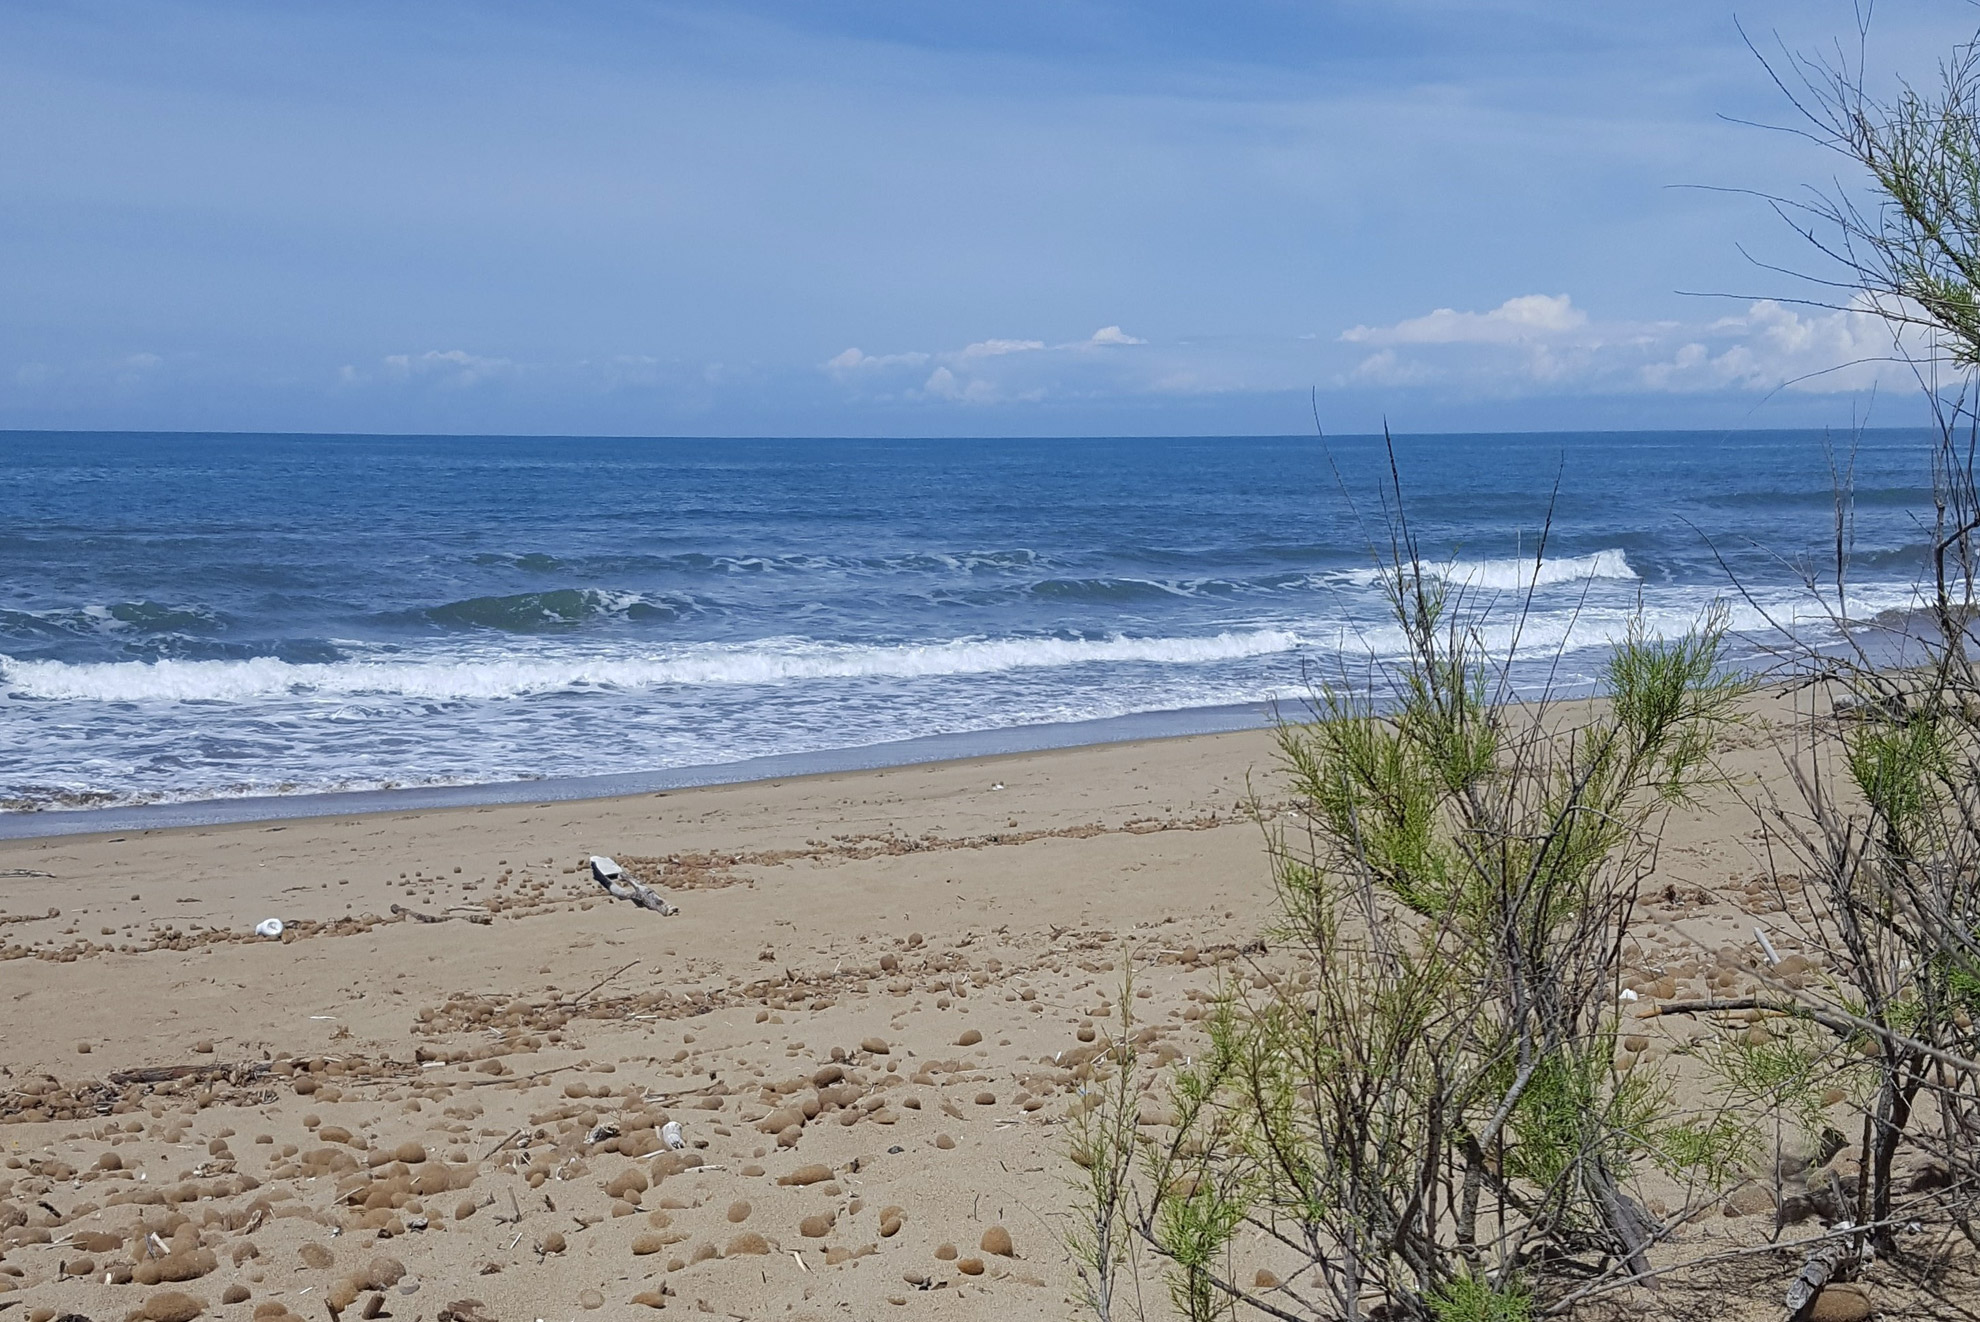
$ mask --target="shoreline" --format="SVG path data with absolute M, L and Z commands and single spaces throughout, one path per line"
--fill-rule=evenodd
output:
M 422 811 L 602 801 L 661 792 L 979 760 L 1007 756 L 1194 737 L 1268 728 L 1275 719 L 1268 705 L 1247 703 L 1138 713 L 1091 720 L 1024 725 L 937 735 L 846 748 L 763 756 L 732 762 L 540 780 L 264 795 L 86 808 L 42 808 L 0 812 L 0 841 Z

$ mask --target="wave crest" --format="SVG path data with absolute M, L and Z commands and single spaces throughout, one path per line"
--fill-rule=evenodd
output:
M 1201 664 L 1290 652 L 1305 641 L 1289 629 L 1259 629 L 1204 637 L 963 639 L 936 643 L 874 646 L 780 639 L 733 645 L 701 644 L 645 655 L 408 660 L 357 659 L 331 663 L 290 663 L 277 659 L 80 663 L 0 659 L 0 680 L 8 696 L 49 700 L 124 702 L 159 701 L 247 702 L 279 696 L 338 698 L 381 696 L 445 701 L 503 699 L 574 689 L 715 685 L 772 685 L 813 679 L 942 677 L 1103 663 Z
M 1608 548 L 1585 555 L 1550 559 L 1536 563 L 1532 557 L 1493 558 L 1424 564 L 1425 573 L 1455 586 L 1493 590 L 1520 590 L 1583 582 L 1591 579 L 1636 580 L 1640 578 L 1621 548 Z M 1344 577 L 1359 586 L 1373 586 L 1382 581 L 1386 571 L 1375 568 L 1349 570 Z

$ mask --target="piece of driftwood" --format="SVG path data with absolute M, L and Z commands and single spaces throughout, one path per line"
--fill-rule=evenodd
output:
M 417 922 L 429 924 L 440 923 L 457 919 L 483 925 L 492 924 L 492 916 L 484 912 L 452 912 L 442 915 L 427 914 L 395 904 L 391 906 L 391 913 L 395 916 L 402 916 L 410 918 Z
M 616 898 L 630 900 L 641 907 L 664 916 L 671 916 L 679 911 L 657 892 L 631 876 L 614 860 L 606 856 L 591 856 L 589 861 L 594 879 L 604 889 Z
M 1818 1244 L 1808 1252 L 1797 1275 L 1788 1288 L 1785 1299 L 1789 1318 L 1799 1317 L 1856 1254 L 1848 1238 L 1832 1238 Z
M 265 1063 L 257 1062 L 238 1066 L 215 1062 L 211 1063 L 145 1067 L 110 1073 L 106 1080 L 113 1085 L 150 1084 L 174 1081 L 192 1077 L 224 1079 L 234 1082 L 243 1082 L 268 1074 L 269 1066 Z

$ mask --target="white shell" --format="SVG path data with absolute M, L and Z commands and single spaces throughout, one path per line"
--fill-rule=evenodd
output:
M 284 930 L 284 923 L 278 918 L 269 918 L 258 923 L 254 929 L 257 935 L 267 938 L 276 938 L 281 936 Z
M 682 1135 L 679 1121 L 669 1121 L 662 1127 L 660 1136 L 664 1144 L 671 1150 L 684 1150 L 688 1144 Z

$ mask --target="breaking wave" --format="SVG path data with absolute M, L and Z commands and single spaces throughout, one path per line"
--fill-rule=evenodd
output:
M 1425 564 L 1426 573 L 1453 585 L 1490 590 L 1522 590 L 1601 579 L 1610 580 L 1637 580 L 1639 576 L 1621 548 L 1609 548 L 1580 556 L 1555 558 L 1537 562 L 1531 557 L 1454 560 L 1440 564 Z M 1350 570 L 1343 576 L 1357 585 L 1372 586 L 1381 580 L 1385 571 L 1373 568 Z
M 1103 663 L 1203 664 L 1289 652 L 1303 644 L 1302 635 L 1282 629 L 1260 629 L 1199 638 L 979 639 L 887 646 L 830 643 L 791 638 L 732 645 L 700 644 L 640 655 L 508 656 L 479 658 L 371 659 L 295 664 L 276 659 L 79 663 L 0 658 L 0 680 L 9 696 L 52 700 L 120 702 L 169 701 L 247 702 L 276 696 L 397 696 L 439 701 L 510 698 L 566 690 L 775 684 L 820 679 L 958 676 Z

